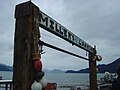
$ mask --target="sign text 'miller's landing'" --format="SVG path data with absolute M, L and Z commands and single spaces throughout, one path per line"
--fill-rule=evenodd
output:
M 77 36 L 63 26 L 54 20 L 44 13 L 40 11 L 39 16 L 40 14 L 40 18 L 39 23 L 41 27 L 54 34 L 66 40 L 74 45 L 75 45 L 89 52 L 95 53 L 93 51 L 93 47 L 88 44 Z

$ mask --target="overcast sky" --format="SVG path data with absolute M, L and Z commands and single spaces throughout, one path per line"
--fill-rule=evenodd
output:
M 101 55 L 103 59 L 99 62 L 96 63 L 99 64 L 105 64 L 113 62 L 115 60 L 120 57 L 120 5 L 120 0 L 32 0 L 32 2 L 36 4 L 40 9 L 40 10 L 44 12 L 49 16 L 51 17 L 64 26 L 80 38 L 85 41 L 92 46 L 96 45 L 97 49 L 97 54 Z M 0 17 L 0 63 L 6 64 L 9 65 L 13 65 L 13 52 L 14 42 L 15 22 L 14 14 L 15 10 L 15 5 L 28 0 L 0 0 L 0 12 L 1 10 Z M 88 67 L 88 61 L 68 55 L 52 49 L 45 47 L 44 46 L 44 50 L 46 53 L 42 55 L 42 58 L 43 68 L 51 69 L 55 69 L 56 68 L 66 70 L 70 69 L 77 70 Z M 44 30 L 40 28 L 41 35 L 41 39 L 44 41 L 57 46 L 75 53 L 83 56 L 86 57 L 86 52 L 81 49 L 71 45 L 71 44 Z

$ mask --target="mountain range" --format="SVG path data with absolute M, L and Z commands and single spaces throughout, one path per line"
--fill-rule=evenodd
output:
M 0 64 L 0 71 L 13 71 L 13 67 L 11 66 L 6 65 L 4 64 Z M 46 73 L 63 73 L 66 72 L 59 69 L 47 70 L 49 69 L 44 69 L 42 70 Z
M 49 69 L 44 69 L 42 70 L 46 73 L 65 73 L 65 71 L 59 69 L 47 70 Z
M 120 58 L 119 58 L 111 63 L 107 64 L 103 64 L 97 65 L 98 71 L 98 73 L 106 73 L 104 72 L 116 73 L 116 69 L 118 65 L 119 63 L 120 65 Z M 64 73 L 89 73 L 89 68 L 84 68 L 86 69 L 77 70 L 79 71 L 69 70 Z
M 116 68 L 118 65 L 119 63 L 120 65 L 120 58 L 117 59 L 111 63 L 107 64 L 103 64 L 97 65 L 98 71 L 98 73 L 105 73 L 106 71 L 112 73 L 116 73 Z M 49 69 L 43 69 L 44 72 L 51 73 L 89 73 L 89 68 L 84 68 L 86 69 L 81 69 L 77 71 L 71 70 L 63 71 L 59 69 L 47 70 Z M 9 66 L 4 64 L 0 64 L 0 71 L 13 71 L 13 67 L 11 66 Z
M 10 66 L 4 64 L 0 64 L 0 71 L 12 71 L 14 69 L 12 68 L 14 67 Z

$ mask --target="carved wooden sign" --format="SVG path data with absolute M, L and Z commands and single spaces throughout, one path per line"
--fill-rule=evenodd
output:
M 67 41 L 73 44 L 74 45 L 75 45 L 89 52 L 94 53 L 93 47 L 88 44 L 73 33 L 63 26 L 57 22 L 53 19 L 51 18 L 47 15 L 41 11 L 40 11 L 39 15 L 40 19 L 39 17 L 39 23 L 40 27 L 41 27 L 54 34 Z

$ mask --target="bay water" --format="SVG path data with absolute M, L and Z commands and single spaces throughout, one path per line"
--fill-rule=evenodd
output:
M 87 85 L 89 82 L 89 74 L 87 73 L 45 73 L 45 76 L 44 76 L 47 80 L 49 82 L 53 83 L 57 83 L 57 86 L 66 86 L 81 85 Z M 8 80 L 12 79 L 13 75 L 13 72 L 1 71 L 0 72 L 0 77 L 1 75 L 3 79 L 7 79 Z M 97 74 L 97 79 L 99 79 L 104 76 L 104 73 L 101 73 Z

